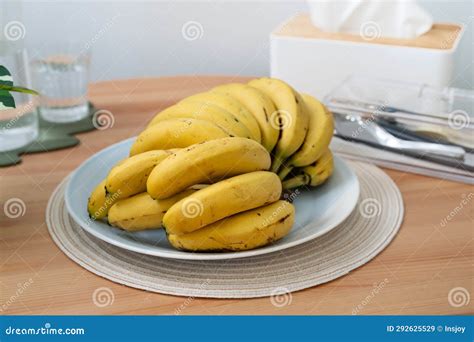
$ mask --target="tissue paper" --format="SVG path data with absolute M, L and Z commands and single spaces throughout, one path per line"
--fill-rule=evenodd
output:
M 390 0 L 386 1 L 366 0 L 318 0 L 316 1 L 308 1 L 312 23 L 321 30 L 331 32 L 341 32 L 359 35 L 368 40 L 384 37 L 407 39 L 415 38 L 429 31 L 433 23 L 432 16 L 422 8 L 413 0 Z

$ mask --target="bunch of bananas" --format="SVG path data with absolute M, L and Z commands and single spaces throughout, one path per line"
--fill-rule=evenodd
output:
M 130 150 L 130 156 L 115 165 L 104 180 L 93 190 L 88 202 L 88 211 L 91 218 L 97 220 L 105 219 L 112 225 L 128 231 L 165 228 L 169 243 L 175 248 L 188 251 L 236 251 L 252 249 L 268 244 L 287 235 L 294 223 L 295 209 L 291 203 L 280 199 L 283 191 L 302 186 L 317 186 L 326 181 L 333 172 L 333 158 L 328 146 L 333 134 L 333 121 L 331 113 L 316 99 L 308 95 L 300 94 L 282 80 L 261 77 L 246 84 L 234 83 L 219 86 L 208 92 L 192 95 L 158 113 L 139 135 Z

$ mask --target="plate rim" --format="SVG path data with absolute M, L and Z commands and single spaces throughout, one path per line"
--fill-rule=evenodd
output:
M 354 171 L 346 161 L 334 154 L 334 159 L 345 165 L 355 180 L 354 184 L 355 188 L 356 196 L 351 197 L 352 201 L 348 206 L 350 209 L 325 229 L 288 243 L 279 245 L 273 245 L 246 251 L 235 252 L 213 253 L 186 252 L 177 250 L 172 252 L 164 251 L 144 250 L 143 248 L 137 247 L 109 237 L 94 229 L 82 220 L 72 207 L 67 194 L 71 191 L 70 187 L 73 179 L 79 174 L 80 170 L 96 158 L 98 154 L 105 153 L 116 148 L 120 145 L 129 143 L 131 141 L 136 139 L 136 137 L 132 137 L 113 144 L 95 153 L 80 164 L 68 177 L 66 187 L 64 193 L 64 199 L 68 213 L 75 223 L 87 232 L 103 241 L 120 248 L 141 254 L 172 259 L 187 260 L 221 260 L 245 258 L 272 253 L 294 247 L 319 237 L 327 233 L 342 223 L 354 210 L 360 196 L 360 184 L 357 176 Z M 178 252 L 183 254 L 176 254 Z

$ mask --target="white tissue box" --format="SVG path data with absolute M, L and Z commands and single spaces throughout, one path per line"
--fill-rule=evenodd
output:
M 300 14 L 290 19 L 272 32 L 271 37 L 271 76 L 285 80 L 300 91 L 322 98 L 350 75 L 354 74 L 381 79 L 388 79 L 420 83 L 424 83 L 435 86 L 448 86 L 452 80 L 454 61 L 454 55 L 463 32 L 463 26 L 455 24 L 434 24 L 431 30 L 422 36 L 412 39 L 401 39 L 374 37 L 365 37 L 343 33 L 330 33 L 321 31 L 312 25 L 309 15 L 305 14 Z

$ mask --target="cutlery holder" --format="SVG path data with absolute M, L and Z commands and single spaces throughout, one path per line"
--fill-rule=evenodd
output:
M 325 97 L 324 101 L 328 108 L 336 115 L 358 115 L 385 128 L 395 135 L 406 135 L 401 139 L 459 145 L 468 150 L 474 149 L 474 115 L 472 111 L 474 107 L 474 91 L 448 87 L 434 87 L 419 83 L 404 82 L 370 78 L 357 76 L 352 76 L 343 82 Z

